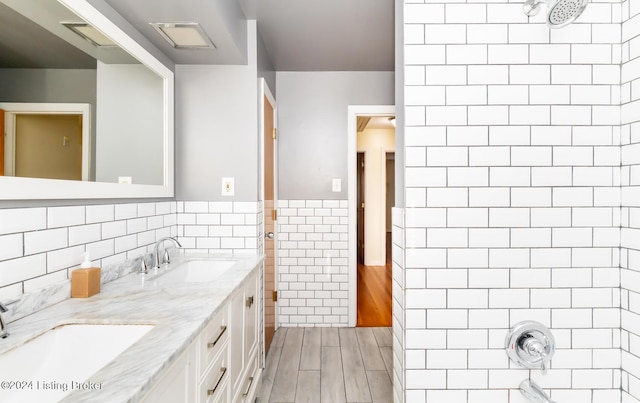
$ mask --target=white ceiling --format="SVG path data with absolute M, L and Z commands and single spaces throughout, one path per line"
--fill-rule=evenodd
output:
M 255 12 L 258 26 L 276 70 L 281 71 L 394 71 L 394 0 L 388 0 L 264 0 L 247 0 L 247 3 L 258 3 L 248 9 Z
M 222 0 L 214 1 L 192 0 L 104 0 L 125 18 L 175 62 L 181 64 L 238 64 L 238 47 L 241 53 L 246 51 L 238 42 L 237 32 L 242 26 L 234 14 L 234 6 L 249 19 L 256 19 L 258 27 L 275 68 L 280 71 L 394 71 L 394 0 Z M 213 51 L 191 50 L 174 50 L 167 44 L 148 26 L 149 22 L 165 22 L 191 21 L 200 23 L 219 49 Z
M 167 0 L 88 0 L 94 3 L 106 3 L 122 16 L 177 64 L 247 64 L 247 19 L 256 19 L 258 27 L 275 69 L 279 71 L 394 71 L 394 0 L 388 0 Z M 178 50 L 173 48 L 152 29 L 149 22 L 184 22 L 189 21 L 198 22 L 217 46 L 217 50 Z M 23 44 L 11 47 L 25 50 L 28 46 L 23 43 L 29 38 L 36 49 L 41 49 L 37 58 L 19 56 L 0 38 L 0 46 L 4 59 L 13 58 L 11 62 L 5 60 L 5 65 L 23 64 L 32 66 L 66 66 L 73 58 L 69 52 L 64 53 L 59 46 L 37 39 L 37 26 L 33 33 L 18 35 Z M 23 7 L 39 9 L 48 4 L 60 6 L 56 0 L 0 0 Z M 17 32 L 11 28 L 19 21 L 5 21 L 5 31 Z M 13 19 L 7 12 L 1 16 Z M 65 63 L 60 64 L 60 59 L 66 59 Z

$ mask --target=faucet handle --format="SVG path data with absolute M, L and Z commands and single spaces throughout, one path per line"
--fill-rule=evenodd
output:
M 533 321 L 525 321 L 517 324 L 508 332 L 505 343 L 508 356 L 516 363 L 526 368 L 533 369 L 540 369 L 545 376 L 555 349 L 555 340 L 549 329 L 540 323 Z
M 146 262 L 143 257 L 138 272 L 140 274 L 146 274 L 148 271 L 148 266 Z
M 164 250 L 163 261 L 162 263 L 165 264 L 170 264 L 171 261 L 170 260 L 169 250 L 168 248 Z
M 0 313 L 4 313 L 8 312 L 8 308 L 1 302 L 0 303 Z

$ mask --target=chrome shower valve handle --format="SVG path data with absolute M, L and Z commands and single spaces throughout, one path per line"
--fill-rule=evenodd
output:
M 547 327 L 538 322 L 532 321 L 524 321 L 515 325 L 508 333 L 505 341 L 507 353 L 510 359 L 519 365 L 529 369 L 540 369 L 545 376 L 551 359 L 555 351 L 555 339 Z

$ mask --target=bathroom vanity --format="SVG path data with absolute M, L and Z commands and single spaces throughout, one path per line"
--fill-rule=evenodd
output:
M 147 328 L 138 339 L 87 377 L 58 372 L 49 379 L 40 379 L 36 368 L 34 381 L 46 381 L 69 386 L 69 390 L 54 396 L 47 391 L 24 388 L 20 391 L 0 390 L 0 401 L 125 402 L 254 402 L 261 381 L 260 344 L 261 313 L 260 278 L 263 256 L 178 256 L 168 267 L 163 267 L 158 274 L 141 275 L 132 273 L 104 285 L 101 293 L 86 299 L 69 299 L 9 324 L 8 329 L 10 336 L 0 341 L 0 364 L 6 352 L 20 350 L 59 328 L 84 326 L 92 327 L 120 325 L 122 330 L 143 326 Z M 196 277 L 180 282 L 164 283 L 162 278 L 192 260 L 202 263 L 233 262 L 211 282 Z M 81 364 L 94 352 L 108 349 L 110 340 L 95 343 L 93 338 L 82 338 L 65 359 L 65 367 L 75 362 Z M 95 386 L 91 388 L 73 387 L 72 382 Z M 34 362 L 47 362 L 46 357 L 39 356 Z M 30 381 L 24 375 L 13 381 Z M 118 339 L 116 326 L 114 340 Z
M 254 270 L 220 307 L 215 315 L 176 361 L 164 373 L 149 393 L 143 398 L 144 402 L 154 403 L 195 402 L 253 402 L 260 383 L 259 342 L 259 293 L 258 272 Z

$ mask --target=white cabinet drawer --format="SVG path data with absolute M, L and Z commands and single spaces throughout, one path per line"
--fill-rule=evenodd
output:
M 258 368 L 259 362 L 259 357 L 257 353 L 252 355 L 247 367 L 247 371 L 239 393 L 236 397 L 236 403 L 250 403 L 254 401 L 261 378 L 261 369 Z
M 228 357 L 226 348 L 226 344 L 223 349 L 205 373 L 199 385 L 198 392 L 198 400 L 196 401 L 211 403 L 220 401 L 221 402 L 226 401 L 228 397 L 226 393 L 228 389 L 228 381 L 229 377 L 228 368 Z
M 212 401 L 214 403 L 228 403 L 229 399 L 229 382 L 228 377 L 227 375 L 223 381 L 223 384 L 219 387 L 220 389 L 219 394 L 217 391 L 216 394 L 219 397 L 214 397 Z
M 200 354 L 200 376 L 203 376 L 208 370 L 212 362 L 221 350 L 226 347 L 229 338 L 229 334 L 227 316 L 227 310 L 225 306 L 210 322 L 200 336 L 199 356 Z

